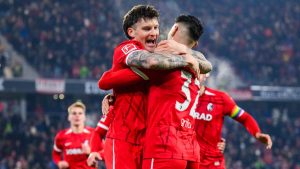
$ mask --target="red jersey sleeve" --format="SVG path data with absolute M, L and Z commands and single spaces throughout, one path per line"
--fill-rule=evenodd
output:
M 58 165 L 58 162 L 62 160 L 62 156 L 63 150 L 61 141 L 60 137 L 61 133 L 60 132 L 55 136 L 54 143 L 52 153 L 52 158 L 56 165 L 57 163 Z
M 127 57 L 128 56 L 133 52 L 139 50 L 144 50 L 144 48 L 142 44 L 140 42 L 132 40 L 127 40 L 129 41 L 125 41 L 116 47 L 114 51 L 113 62 L 112 70 L 117 70 L 128 67 L 126 63 Z
M 224 103 L 224 114 L 229 116 L 233 118 L 237 116 L 238 115 L 236 111 L 235 110 L 235 109 L 237 106 L 234 100 L 226 93 L 222 92 Z
M 261 132 L 261 131 L 257 122 L 256 121 L 249 113 L 245 112 L 244 111 L 243 115 L 236 119 L 239 122 L 244 126 L 251 135 L 255 137 L 255 134 L 259 132 Z
M 243 125 L 251 135 L 255 136 L 256 133 L 261 131 L 255 119 L 248 113 L 238 106 L 230 96 L 226 94 L 224 94 L 225 108 L 227 115 L 229 115 L 229 116 Z
M 116 71 L 114 71 L 110 70 L 105 72 L 102 76 L 98 83 L 99 88 L 105 90 L 109 90 L 115 88 L 120 88 L 125 86 L 129 86 L 140 82 L 147 79 L 143 73 L 136 68 L 125 68 L 127 69 L 123 69 Z
M 92 134 L 90 140 L 90 144 L 91 152 L 98 152 L 102 150 L 103 150 L 103 143 L 101 137 L 101 135 L 100 134 L 96 132 L 96 129 Z
M 113 106 L 110 106 L 110 109 L 107 115 L 103 115 L 102 117 L 97 124 L 97 126 L 91 137 L 90 142 L 91 148 L 91 152 L 98 152 L 102 150 L 103 149 L 102 142 L 102 138 L 103 140 L 105 136 L 110 125 L 114 118 Z

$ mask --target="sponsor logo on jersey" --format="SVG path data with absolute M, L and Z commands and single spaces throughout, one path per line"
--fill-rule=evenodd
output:
M 181 126 L 185 128 L 191 128 L 192 126 L 192 125 L 189 119 L 181 119 Z
M 212 119 L 212 115 L 210 114 L 203 113 L 195 112 L 195 118 L 200 120 L 211 121 Z
M 133 44 L 128 44 L 124 46 L 123 46 L 121 50 L 122 50 L 125 55 L 126 55 L 132 51 L 136 50 L 138 48 Z
M 79 148 L 74 148 L 70 149 L 66 149 L 66 154 L 69 155 L 76 155 L 83 154 L 82 150 Z

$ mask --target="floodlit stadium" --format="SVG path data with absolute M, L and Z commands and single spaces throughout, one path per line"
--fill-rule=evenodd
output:
M 113 91 L 98 89 L 98 81 L 102 74 L 112 67 L 114 50 L 117 45 L 126 39 L 122 27 L 123 15 L 135 5 L 142 4 L 151 4 L 160 12 L 159 23 L 159 40 L 165 40 L 177 16 L 181 14 L 187 14 L 195 16 L 200 19 L 204 26 L 204 31 L 195 50 L 201 51 L 212 64 L 213 68 L 206 82 L 206 86 L 227 92 L 235 101 L 237 105 L 252 115 L 259 125 L 262 132 L 270 135 L 273 142 L 272 149 L 268 149 L 249 134 L 243 126 L 229 117 L 225 118 L 222 133 L 222 137 L 226 139 L 226 147 L 224 153 L 227 169 L 300 169 L 300 115 L 298 111 L 300 100 L 300 1 L 294 0 L 246 0 L 242 1 L 220 0 L 193 0 L 179 1 L 167 0 L 163 1 L 153 0 L 130 1 L 112 0 L 108 1 L 90 0 L 66 0 L 62 1 L 40 0 L 0 0 L 0 132 L 1 136 L 0 145 L 0 169 L 57 169 L 56 165 L 52 158 L 52 153 L 56 132 L 69 127 L 68 114 L 68 106 L 78 100 L 82 101 L 86 107 L 86 126 L 95 127 L 102 116 L 101 102 L 105 95 Z M 105 169 L 105 162 L 99 161 L 98 168 Z

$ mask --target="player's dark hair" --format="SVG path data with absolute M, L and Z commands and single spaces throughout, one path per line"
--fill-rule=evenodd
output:
M 200 37 L 203 33 L 203 26 L 201 22 L 197 17 L 189 15 L 181 15 L 177 17 L 175 21 L 177 23 L 181 23 L 185 25 L 187 27 L 189 35 L 188 36 L 194 41 L 198 41 Z
M 130 26 L 131 27 L 141 19 L 148 19 L 159 18 L 159 13 L 153 6 L 149 5 L 136 5 L 130 10 L 126 13 L 123 19 L 123 30 L 127 38 L 131 39 L 132 37 L 129 36 L 127 32 L 127 30 Z

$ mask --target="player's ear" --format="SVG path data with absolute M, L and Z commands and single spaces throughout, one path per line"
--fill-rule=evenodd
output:
M 171 37 L 175 37 L 174 36 L 178 30 L 178 25 L 175 24 L 171 30 L 171 35 L 170 33 Z
M 135 32 L 134 28 L 131 27 L 130 26 L 127 30 L 128 35 L 133 38 L 135 37 Z
M 197 42 L 199 41 L 196 41 L 193 46 L 192 48 L 193 48 L 197 47 L 199 43 Z
M 68 112 L 68 121 L 71 122 L 70 115 Z

